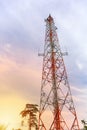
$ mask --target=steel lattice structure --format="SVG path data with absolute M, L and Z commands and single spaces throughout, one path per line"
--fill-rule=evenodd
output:
M 56 29 L 53 18 L 52 18 L 50 14 L 49 17 L 45 20 L 46 24 L 46 29 L 45 44 L 44 48 L 43 65 L 42 75 L 41 90 L 40 103 L 39 122 L 39 130 L 80 130 L 74 105 L 70 89 L 70 87 L 68 82 L 67 75 L 63 59 L 63 53 L 61 52 L 59 43 L 56 31 L 57 27 Z

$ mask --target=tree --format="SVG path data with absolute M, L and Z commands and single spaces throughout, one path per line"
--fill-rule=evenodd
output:
M 20 113 L 22 117 L 22 118 L 27 117 L 28 122 L 28 126 L 29 130 L 31 130 L 32 127 L 35 127 L 36 130 L 38 129 L 38 124 L 37 115 L 36 115 L 38 111 L 38 107 L 37 109 L 38 105 L 34 104 L 26 104 L 26 106 L 24 110 L 20 112 L 22 113 Z M 24 125 L 24 121 L 22 121 L 22 125 Z
M 84 127 L 84 130 L 87 130 L 87 121 L 83 120 L 81 120 L 82 123 Z

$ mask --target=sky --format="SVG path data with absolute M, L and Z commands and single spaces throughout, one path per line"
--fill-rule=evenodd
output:
M 25 103 L 34 103 L 39 105 L 40 97 L 41 80 L 42 74 L 42 57 L 38 57 L 38 52 L 43 52 L 45 35 L 45 24 L 44 20 L 51 14 L 54 19 L 55 24 L 58 29 L 57 30 L 58 37 L 62 52 L 67 51 L 69 56 L 64 57 L 64 60 L 68 76 L 68 78 L 76 110 L 80 126 L 82 127 L 81 122 L 82 119 L 87 120 L 87 62 L 87 6 L 87 0 L 46 0 L 36 0 L 38 1 L 32 0 L 0 0 L 0 122 L 5 123 L 11 128 L 16 126 L 20 128 L 20 113 L 25 107 Z

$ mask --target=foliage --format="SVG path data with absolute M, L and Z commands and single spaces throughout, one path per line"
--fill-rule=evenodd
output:
M 38 112 L 38 107 L 37 109 L 38 105 L 34 104 L 26 104 L 26 106 L 24 110 L 20 112 L 22 113 L 20 113 L 22 117 L 22 118 L 27 117 L 29 129 L 31 130 L 31 127 L 36 127 L 34 128 L 38 129 L 38 124 L 37 126 L 38 122 L 36 113 Z M 24 121 L 22 121 L 22 125 L 24 125 Z
M 83 120 L 81 120 L 82 123 L 84 127 L 84 130 L 87 130 L 87 121 Z

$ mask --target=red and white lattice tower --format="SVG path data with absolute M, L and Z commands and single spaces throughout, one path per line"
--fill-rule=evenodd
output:
M 53 18 L 52 18 L 50 14 L 49 17 L 45 20 L 46 24 L 46 31 L 45 42 L 43 60 L 43 67 L 42 74 L 41 91 L 40 102 L 39 121 L 39 130 L 80 130 L 74 105 L 70 89 L 70 87 L 68 82 L 67 75 L 63 59 L 63 53 L 61 52 L 59 43 L 56 31 L 57 27 L 56 29 Z

